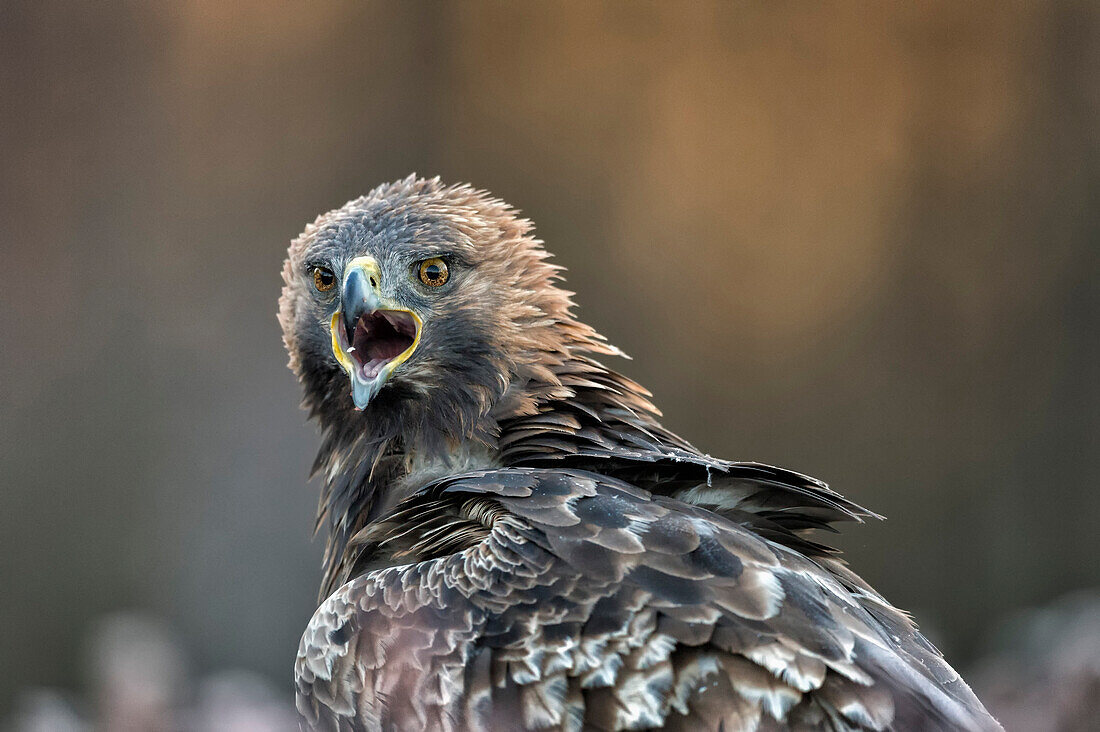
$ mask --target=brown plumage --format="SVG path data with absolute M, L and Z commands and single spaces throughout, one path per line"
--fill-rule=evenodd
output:
M 318 219 L 290 247 L 279 314 L 292 367 L 305 388 L 304 405 L 322 426 L 324 440 L 314 468 L 323 481 L 317 529 L 327 534 L 321 604 L 303 636 L 296 667 L 298 706 L 306 729 L 417 729 L 999 729 L 967 687 L 910 621 L 807 534 L 872 515 L 812 478 L 765 465 L 715 460 L 662 427 L 645 389 L 595 360 L 619 352 L 571 315 L 571 300 L 528 221 L 482 191 L 412 177 L 384 186 Z M 416 335 L 385 332 L 403 356 L 368 362 L 383 336 L 378 314 L 417 325 Z M 443 286 L 416 276 L 426 261 L 450 273 Z M 341 284 L 328 291 L 326 272 Z

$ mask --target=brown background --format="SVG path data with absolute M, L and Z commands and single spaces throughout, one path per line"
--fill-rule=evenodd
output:
M 526 211 L 569 274 L 583 316 L 636 359 L 621 368 L 652 388 L 670 426 L 715 455 L 777 463 L 818 476 L 891 520 L 847 529 L 841 541 L 856 569 L 897 604 L 911 609 L 959 667 L 973 662 L 997 617 L 1100 582 L 1097 267 L 1100 225 L 1100 19 L 1094 3 L 759 4 L 234 2 L 66 3 L 23 0 L 0 5 L 0 329 L 0 567 L 0 715 L 21 688 L 44 684 L 80 689 L 82 639 L 97 616 L 124 607 L 150 612 L 176 627 L 198 669 L 234 666 L 258 670 L 286 690 L 298 637 L 313 608 L 320 548 L 309 540 L 317 487 L 304 485 L 317 434 L 305 423 L 274 317 L 285 245 L 318 213 L 412 170 L 487 188 Z

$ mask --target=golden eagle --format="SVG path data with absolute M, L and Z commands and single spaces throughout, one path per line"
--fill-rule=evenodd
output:
M 409 176 L 319 217 L 288 249 L 279 315 L 291 366 L 304 388 L 304 405 L 324 431 L 314 470 L 324 481 L 316 528 L 327 536 L 320 604 L 302 638 L 295 667 L 297 704 L 305 728 L 327 730 L 543 730 L 1000 729 L 965 683 L 909 620 L 809 534 L 873 515 L 813 478 L 772 466 L 711 458 L 662 426 L 646 389 L 597 360 L 620 352 L 571 314 L 572 300 L 529 221 L 487 192 Z

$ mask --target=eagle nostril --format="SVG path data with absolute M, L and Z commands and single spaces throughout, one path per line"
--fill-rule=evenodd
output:
M 374 276 L 371 276 L 369 281 L 370 281 L 371 288 L 372 287 L 378 287 L 377 282 Z

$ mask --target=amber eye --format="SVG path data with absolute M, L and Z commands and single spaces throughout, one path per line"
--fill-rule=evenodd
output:
M 449 272 L 447 264 L 440 258 L 433 258 L 422 261 L 418 266 L 418 271 L 419 279 L 425 284 L 432 287 L 439 287 L 446 283 L 449 277 Z
M 312 271 L 314 287 L 321 292 L 326 292 L 332 289 L 336 283 L 336 278 L 334 273 L 330 270 L 324 267 L 314 267 Z

